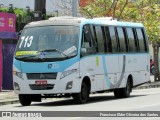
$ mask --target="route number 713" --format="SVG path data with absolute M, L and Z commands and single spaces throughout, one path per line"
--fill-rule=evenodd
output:
M 22 46 L 25 48 L 26 47 L 30 47 L 32 45 L 33 37 L 34 36 L 26 36 L 28 37 L 22 36 L 21 38 L 21 42 L 19 46 L 20 49 Z M 25 45 L 23 45 L 23 44 L 24 44 Z

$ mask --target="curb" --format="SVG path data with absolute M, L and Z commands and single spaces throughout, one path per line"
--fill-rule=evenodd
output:
M 134 88 L 133 90 L 142 89 L 156 88 L 159 88 L 160 86 L 160 82 L 156 82 L 152 83 L 147 83 L 145 84 Z
M 0 102 L 0 106 L 11 104 L 14 104 L 19 103 L 19 100 L 15 99 L 16 100 L 12 100 L 2 101 Z

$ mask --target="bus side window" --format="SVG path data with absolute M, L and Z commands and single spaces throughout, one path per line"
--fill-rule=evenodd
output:
M 117 27 L 117 32 L 118 36 L 117 34 L 120 46 L 120 52 L 126 52 L 126 43 L 123 30 L 122 27 Z
M 137 52 L 139 51 L 139 43 L 136 30 L 137 29 L 133 28 L 132 29 L 134 36 L 136 48 Z
M 105 42 L 104 37 L 102 31 L 102 27 L 100 26 L 95 26 L 96 39 L 98 44 L 98 53 L 104 53 L 105 52 L 105 48 L 104 43 Z
M 109 27 L 105 27 L 105 31 L 106 39 L 106 52 L 112 52 L 112 48 L 111 39 L 109 31 Z
M 148 52 L 148 48 L 149 50 L 147 43 L 148 45 L 147 40 L 147 38 L 145 32 L 145 31 L 142 27 L 141 29 L 143 36 L 143 38 L 145 46 L 145 51 Z
M 82 35 L 82 43 L 81 56 L 83 56 L 91 54 L 96 53 L 96 49 L 93 43 L 93 37 L 91 32 L 90 25 L 84 25 Z
M 118 44 L 116 38 L 115 30 L 114 27 L 109 27 L 109 29 L 111 41 L 112 48 L 112 52 L 118 52 Z
M 126 29 L 127 28 L 123 27 L 124 39 L 125 39 L 126 47 L 126 52 L 130 51 L 129 50 L 129 47 L 127 35 Z
M 82 47 L 88 48 L 92 46 L 91 36 L 90 31 L 89 25 L 85 25 L 83 29 L 83 36 Z
M 97 43 L 96 38 L 95 27 L 92 25 L 90 25 L 90 28 L 92 40 L 93 45 L 95 48 L 96 49 L 97 49 Z M 96 50 L 96 51 L 97 51 L 98 50 Z
M 137 52 L 137 49 L 136 48 L 134 35 L 132 29 L 133 28 L 126 28 L 128 40 L 129 48 L 129 52 Z
M 136 28 L 137 35 L 139 43 L 140 51 L 141 52 L 145 52 L 145 43 L 144 38 L 142 32 L 143 31 L 139 28 Z

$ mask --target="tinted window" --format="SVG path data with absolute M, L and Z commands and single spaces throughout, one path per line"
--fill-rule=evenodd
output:
M 102 27 L 100 26 L 95 26 L 96 40 L 97 38 L 98 48 L 98 52 L 104 52 L 105 51 L 104 42 L 104 37 L 102 31 Z
M 135 44 L 135 40 L 133 32 L 131 28 L 127 28 L 126 30 L 127 30 L 128 41 L 129 45 L 129 52 L 136 52 L 137 50 Z
M 139 46 L 140 52 L 145 52 L 145 44 L 142 32 L 140 28 L 137 28 L 136 31 L 137 31 L 137 35 L 139 43 Z
M 117 40 L 116 39 L 114 27 L 109 27 L 109 29 L 111 41 L 112 48 L 112 52 L 117 52 L 118 51 L 117 46 Z
M 148 51 L 148 45 L 147 38 L 145 32 L 145 30 L 143 28 L 141 29 L 143 36 L 145 47 L 145 51 Z
M 105 31 L 106 39 L 106 51 L 108 52 L 112 52 L 112 47 L 110 34 L 109 29 L 108 27 L 105 27 Z
M 126 46 L 125 39 L 124 35 L 123 30 L 121 27 L 117 27 L 118 38 L 119 40 L 120 48 L 120 52 L 126 52 Z
M 92 40 L 93 44 L 93 46 L 96 46 L 96 42 L 95 33 L 94 26 L 92 25 L 90 25 L 90 29 L 93 42 Z
M 87 48 L 91 47 L 92 45 L 92 37 L 90 33 L 90 29 L 89 25 L 85 25 L 83 28 L 83 38 L 82 42 L 83 40 L 82 47 Z

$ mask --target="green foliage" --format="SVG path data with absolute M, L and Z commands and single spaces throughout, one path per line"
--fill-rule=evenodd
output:
M 80 12 L 85 16 L 92 18 L 93 17 L 102 17 L 104 16 L 116 18 L 118 20 L 126 21 L 139 22 L 143 23 L 146 29 L 150 42 L 157 41 L 159 41 L 160 43 L 160 21 L 159 23 L 160 17 L 160 1 L 158 5 L 157 2 L 158 4 L 157 0 L 133 0 L 135 1 L 127 0 L 95 0 L 94 2 L 90 2 L 87 6 L 83 7 L 80 8 Z
M 9 10 L 6 8 L 0 8 L 0 12 L 7 12 Z
M 27 13 L 27 12 L 22 9 L 15 8 L 14 11 L 15 15 L 16 13 L 17 18 L 17 22 L 21 22 L 25 17 L 26 19 Z
M 14 11 L 14 12 L 16 15 L 27 16 L 27 12 L 22 9 L 15 8 Z
M 27 16 L 27 12 L 22 9 L 14 8 L 13 11 L 9 11 L 9 8 L 1 8 L 0 11 L 3 12 L 13 13 L 16 14 L 17 18 L 17 20 L 21 19 L 22 17 L 26 17 Z

